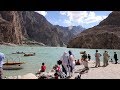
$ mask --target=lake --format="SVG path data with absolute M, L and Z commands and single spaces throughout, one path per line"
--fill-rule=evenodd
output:
M 29 73 L 36 73 L 41 66 L 42 62 L 44 62 L 45 63 L 47 67 L 47 71 L 50 71 L 52 68 L 60 58 L 63 55 L 64 51 L 68 51 L 71 50 L 74 55 L 76 60 L 81 58 L 80 52 L 82 51 L 86 51 L 86 53 L 91 55 L 91 60 L 95 60 L 94 54 L 96 49 L 86 49 L 74 48 L 58 47 L 48 47 L 32 46 L 14 46 L 14 47 L 12 46 L 0 45 L 0 52 L 3 52 L 6 56 L 5 62 L 7 58 L 8 59 L 11 59 L 11 61 L 19 61 L 20 58 L 20 61 L 25 62 L 24 67 L 23 69 L 19 70 L 4 70 L 4 76 L 8 76 L 23 75 Z M 118 59 L 120 59 L 120 50 L 104 49 L 98 49 L 98 50 L 102 55 L 105 50 L 108 51 L 109 55 L 110 55 L 110 59 L 112 58 L 114 61 L 113 56 L 115 51 L 118 55 Z M 24 55 L 22 54 L 11 54 L 15 52 L 16 52 L 16 51 L 29 53 L 30 52 L 34 52 L 37 54 L 34 56 L 24 57 Z M 101 56 L 101 62 L 102 60 L 103 56 L 102 58 Z

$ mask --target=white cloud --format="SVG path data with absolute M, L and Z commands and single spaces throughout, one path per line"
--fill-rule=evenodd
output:
M 48 15 L 47 14 L 47 12 L 45 11 L 34 11 L 44 16 Z
M 67 19 L 63 22 L 69 25 L 73 25 L 71 24 L 76 23 L 83 25 L 84 24 L 88 24 L 92 23 L 99 22 L 106 18 L 108 16 L 100 16 L 95 14 L 95 12 L 91 11 L 60 11 L 61 16 L 62 15 L 65 15 L 69 18 Z
M 69 26 L 73 23 L 69 20 L 65 19 L 64 22 L 65 23 Z
M 60 11 L 61 16 L 62 15 L 66 15 L 66 11 Z

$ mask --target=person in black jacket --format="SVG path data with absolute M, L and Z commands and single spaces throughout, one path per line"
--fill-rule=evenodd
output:
M 116 61 L 118 61 L 116 52 L 114 52 L 114 54 L 115 64 L 119 63 Z

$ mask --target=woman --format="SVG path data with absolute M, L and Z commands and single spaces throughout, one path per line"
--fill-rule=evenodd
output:
M 68 67 L 67 69 L 68 61 L 68 57 L 67 52 L 64 52 L 63 56 L 61 57 L 62 65 L 62 70 L 67 76 Z

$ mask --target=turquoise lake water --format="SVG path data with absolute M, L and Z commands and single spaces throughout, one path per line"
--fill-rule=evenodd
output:
M 55 64 L 56 64 L 57 60 L 59 60 L 62 55 L 63 55 L 64 51 L 68 51 L 70 50 L 72 51 L 74 55 L 76 60 L 81 58 L 80 51 L 86 51 L 88 55 L 89 53 L 91 56 L 91 60 L 95 60 L 94 54 L 96 49 L 84 49 L 74 48 L 58 47 L 48 47 L 32 46 L 9 46 L 1 45 L 0 48 L 0 52 L 2 52 L 7 56 L 5 57 L 12 60 L 10 61 L 19 61 L 19 59 L 20 57 L 20 61 L 25 62 L 25 64 L 23 66 L 24 68 L 20 70 L 4 70 L 4 76 L 8 76 L 23 75 L 29 73 L 36 73 L 40 67 L 42 62 L 44 62 L 45 63 L 47 67 L 47 71 L 50 71 Z M 112 58 L 114 61 L 113 56 L 115 51 L 118 55 L 118 59 L 120 59 L 120 50 L 103 49 L 98 49 L 101 54 L 103 54 L 104 51 L 107 50 L 110 56 L 110 60 Z M 34 56 L 24 57 L 23 54 L 11 54 L 15 52 L 16 52 L 16 51 L 29 53 L 30 52 L 34 52 L 37 54 Z M 101 56 L 101 62 L 102 60 L 103 56 L 102 58 Z M 6 59 L 5 60 L 6 62 Z

